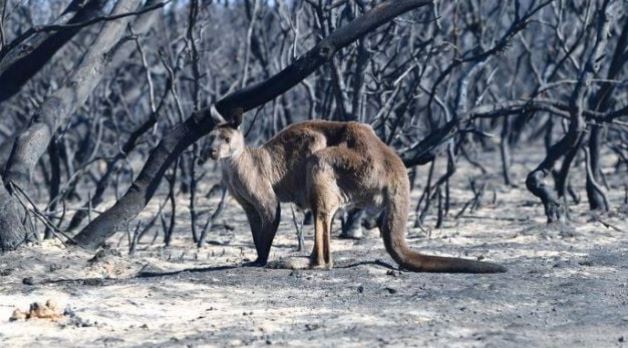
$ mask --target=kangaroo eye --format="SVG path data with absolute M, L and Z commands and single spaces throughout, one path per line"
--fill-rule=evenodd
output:
M 225 136 L 224 139 L 226 142 L 230 142 L 231 138 L 229 136 Z

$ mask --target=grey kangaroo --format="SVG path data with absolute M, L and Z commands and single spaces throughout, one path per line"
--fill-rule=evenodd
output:
M 380 140 L 369 125 L 355 122 L 307 121 L 288 126 L 259 148 L 246 146 L 242 132 L 225 122 L 215 109 L 211 111 L 218 125 L 210 134 L 209 156 L 221 163 L 224 181 L 232 195 L 245 211 L 249 222 L 258 256 L 255 265 L 266 265 L 271 247 L 280 219 L 280 202 L 291 202 L 303 209 L 311 209 L 315 220 L 315 237 L 313 249 L 306 268 L 331 268 L 333 264 L 330 247 L 332 218 L 338 209 L 349 206 L 381 213 L 379 225 L 386 249 L 395 261 L 404 269 L 419 272 L 493 273 L 507 271 L 504 267 L 497 264 L 458 258 L 425 255 L 410 249 L 405 238 L 410 201 L 410 185 L 405 166 L 399 156 L 388 146 Z

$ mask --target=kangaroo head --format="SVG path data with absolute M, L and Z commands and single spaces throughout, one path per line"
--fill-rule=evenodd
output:
M 230 126 L 223 125 L 217 127 L 209 133 L 209 146 L 208 153 L 209 157 L 215 160 L 230 158 L 237 156 L 243 151 L 245 145 L 244 141 L 244 137 L 240 130 L 237 129 Z

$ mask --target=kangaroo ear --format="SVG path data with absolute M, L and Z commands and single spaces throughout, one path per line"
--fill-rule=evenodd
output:
M 214 105 L 211 105 L 209 112 L 210 112 L 210 117 L 213 121 L 216 126 L 223 125 L 227 124 L 228 123 L 215 107 Z

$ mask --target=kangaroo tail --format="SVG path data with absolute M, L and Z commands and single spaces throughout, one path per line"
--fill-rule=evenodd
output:
M 403 268 L 417 272 L 474 273 L 495 273 L 506 272 L 506 268 L 497 264 L 466 259 L 425 255 L 417 252 L 410 249 L 405 238 L 407 218 L 409 209 L 409 185 L 404 182 L 398 189 L 392 188 L 385 199 L 386 208 L 383 214 L 380 225 L 386 249 L 393 259 Z

